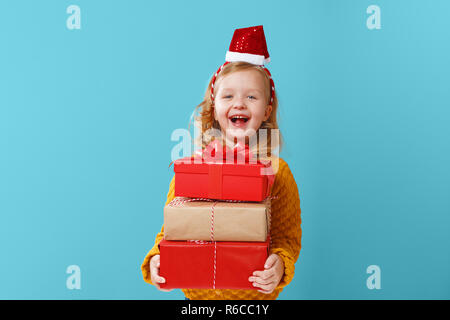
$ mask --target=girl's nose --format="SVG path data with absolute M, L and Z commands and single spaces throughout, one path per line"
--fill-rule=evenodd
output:
M 243 99 L 239 97 L 236 97 L 235 101 L 233 102 L 233 106 L 234 108 L 238 108 L 240 109 L 245 108 L 245 104 Z

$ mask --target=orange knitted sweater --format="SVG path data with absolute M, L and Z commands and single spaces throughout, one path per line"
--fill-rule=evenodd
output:
M 270 249 L 270 253 L 278 254 L 283 260 L 285 267 L 285 272 L 279 284 L 271 294 L 267 294 L 261 293 L 256 290 L 235 290 L 201 289 L 181 289 L 186 297 L 192 300 L 272 300 L 276 299 L 285 286 L 291 281 L 294 275 L 295 263 L 297 261 L 301 247 L 301 214 L 299 194 L 296 182 L 286 162 L 279 157 L 279 166 L 272 189 L 271 195 L 278 198 L 272 200 L 271 211 L 272 216 L 271 221 L 271 234 L 272 244 Z M 141 266 L 144 280 L 152 285 L 149 266 L 150 259 L 155 255 L 159 254 L 158 244 L 164 238 L 164 226 L 163 225 L 161 231 L 157 234 L 154 246 L 147 254 Z M 167 205 L 174 197 L 174 191 L 175 181 L 173 177 L 171 181 L 166 203 Z

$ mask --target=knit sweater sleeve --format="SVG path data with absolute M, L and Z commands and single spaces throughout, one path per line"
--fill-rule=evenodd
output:
M 283 288 L 293 279 L 295 267 L 295 263 L 298 259 L 301 247 L 301 214 L 299 194 L 296 182 L 286 162 L 280 158 L 279 161 L 279 167 L 272 190 L 272 196 L 277 198 L 272 200 L 271 211 L 271 246 L 270 253 L 278 254 L 282 258 L 285 267 L 284 274 L 277 288 Z
M 143 272 L 143 277 L 145 281 L 151 284 L 153 284 L 151 280 L 150 269 L 149 263 L 152 257 L 160 254 L 159 248 L 158 246 L 161 240 L 163 239 L 164 235 L 164 225 L 163 225 L 160 232 L 157 234 L 154 245 L 150 251 L 147 254 L 141 266 L 142 274 Z M 175 177 L 173 177 L 170 183 L 169 190 L 167 196 L 167 198 L 166 205 L 171 202 L 174 198 L 175 197 L 174 192 L 175 181 Z

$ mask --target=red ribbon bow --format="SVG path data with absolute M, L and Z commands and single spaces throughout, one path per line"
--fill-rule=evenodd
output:
M 220 141 L 215 140 L 210 143 L 202 150 L 196 150 L 193 157 L 197 156 L 202 158 L 206 162 L 220 162 L 225 161 L 232 158 L 234 163 L 238 162 L 249 163 L 251 159 L 254 160 L 254 157 L 249 148 L 245 143 L 239 142 L 231 149 L 227 146 L 223 146 Z

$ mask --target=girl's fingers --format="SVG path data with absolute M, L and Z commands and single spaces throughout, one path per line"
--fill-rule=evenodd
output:
M 253 274 L 253 276 L 260 277 L 265 280 L 266 280 L 272 277 L 275 273 L 274 268 L 272 268 L 267 270 L 261 271 L 255 271 Z
M 266 291 L 268 293 L 272 292 L 274 288 L 274 282 L 272 282 L 268 284 L 265 285 L 257 283 L 258 282 L 253 282 L 253 286 L 256 287 L 258 287 L 262 289 L 262 291 Z
M 275 254 L 271 254 L 267 259 L 264 266 L 265 269 L 269 269 L 269 268 L 273 267 L 278 260 L 278 256 Z
M 269 291 L 261 290 L 257 290 L 257 291 L 262 293 L 265 294 L 269 294 L 273 292 L 273 290 Z
M 160 257 L 161 256 L 157 255 L 150 260 L 150 262 L 151 280 L 157 289 L 161 291 L 166 292 L 172 291 L 172 289 L 162 289 L 159 285 L 166 282 L 165 278 L 164 278 L 159 275 L 160 261 Z
M 159 274 L 159 268 L 153 266 L 151 269 L 151 276 L 152 282 L 156 284 L 157 283 L 165 283 L 165 278 L 161 277 Z
M 171 289 L 162 289 L 159 284 L 155 283 L 155 287 L 159 290 L 165 292 L 169 292 L 173 290 Z
M 150 265 L 159 265 L 160 259 L 159 255 L 157 255 L 153 257 L 150 261 Z
M 160 276 L 155 276 L 155 279 L 157 283 L 163 283 L 167 282 L 164 280 L 166 279 Z
M 253 276 L 249 277 L 249 281 L 252 282 L 256 282 L 263 285 L 270 284 L 268 283 L 274 282 L 275 278 L 274 274 L 273 276 L 270 277 L 266 279 L 264 279 L 260 277 L 255 277 Z
M 152 266 L 150 270 L 151 274 L 152 277 L 159 276 L 159 269 L 153 266 Z
M 166 283 L 165 278 L 162 277 L 157 275 L 155 275 L 152 277 L 152 281 L 157 289 L 161 291 L 166 292 L 172 291 L 172 289 L 164 289 L 160 287 L 161 282 L 162 283 Z
M 161 277 L 159 274 L 159 270 L 155 268 L 154 268 L 152 272 L 152 273 L 151 277 L 154 283 L 165 283 L 165 278 Z

